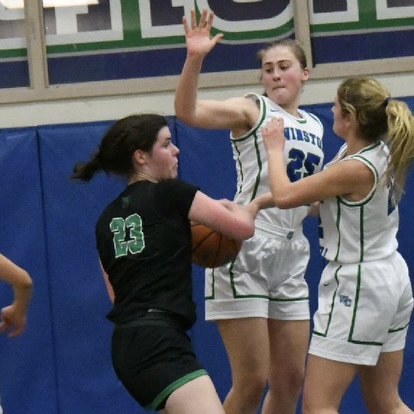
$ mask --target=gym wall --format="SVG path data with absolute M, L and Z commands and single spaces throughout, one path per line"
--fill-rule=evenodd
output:
M 0 339 L 0 370 L 2 403 L 5 414 L 117 414 L 121 413 L 140 414 L 144 412 L 126 392 L 115 376 L 110 359 L 111 324 L 105 317 L 111 306 L 100 271 L 94 237 L 94 224 L 102 209 L 124 186 L 122 180 L 102 174 L 86 184 L 70 180 L 73 166 L 77 161 L 86 160 L 95 149 L 112 120 L 99 122 L 55 125 L 0 130 L 0 209 L 3 219 L 0 224 L 0 251 L 30 272 L 34 281 L 34 295 L 29 314 L 27 331 L 20 337 L 10 339 L 3 335 Z M 235 173 L 228 132 L 190 128 L 171 116 L 169 120 L 174 139 L 180 149 L 180 177 L 201 187 L 204 192 L 216 198 L 232 198 L 235 188 Z M 225 396 L 230 386 L 230 369 L 224 348 L 214 323 L 204 321 L 204 282 L 203 269 L 193 266 L 194 296 L 198 311 L 197 323 L 190 332 L 197 354 L 211 375 L 221 397 Z M 411 240 L 414 229 L 411 207 L 414 203 L 414 176 L 410 174 L 406 194 L 401 203 L 400 249 L 414 275 L 414 253 Z M 311 293 L 311 311 L 316 309 L 317 286 L 323 264 L 319 254 L 316 219 L 307 219 L 305 229 L 311 243 L 312 253 L 307 275 Z M 405 364 L 401 382 L 401 395 L 414 408 L 414 331 L 412 326 L 408 335 Z M 331 103 L 303 107 L 319 116 L 325 126 L 325 153 L 328 161 L 342 143 L 332 132 Z M 367 414 L 356 382 L 346 395 L 341 413 Z M 7 285 L 0 283 L 1 307 L 12 299 L 12 291 Z M 414 98 L 402 98 L 413 108 Z

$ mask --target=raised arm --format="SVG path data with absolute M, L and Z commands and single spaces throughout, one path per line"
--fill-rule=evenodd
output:
M 205 57 L 216 45 L 224 35 L 218 34 L 212 37 L 210 34 L 214 17 L 214 12 L 203 11 L 198 25 L 194 9 L 191 13 L 191 25 L 188 24 L 186 17 L 182 17 L 186 39 L 187 54 L 175 94 L 175 110 L 177 117 L 187 124 L 196 127 L 220 129 L 225 128 L 243 132 L 248 130 L 254 123 L 258 115 L 258 110 L 253 102 L 242 97 L 228 99 L 223 101 L 215 100 L 198 100 L 199 79 Z

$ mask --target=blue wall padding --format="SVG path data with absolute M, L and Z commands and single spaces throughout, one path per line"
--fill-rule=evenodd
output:
M 111 122 L 102 122 L 48 126 L 0 131 L 0 172 L 1 188 L 0 207 L 5 218 L 0 224 L 1 234 L 0 249 L 31 272 L 35 283 L 35 295 L 30 310 L 28 330 L 22 337 L 10 340 L 2 336 L 0 340 L 1 393 L 6 414 L 116 414 L 121 413 L 140 414 L 144 412 L 125 391 L 113 372 L 110 356 L 110 346 L 112 327 L 105 317 L 111 306 L 107 295 L 99 266 L 94 237 L 94 224 L 104 206 L 122 190 L 123 180 L 101 174 L 87 184 L 69 180 L 75 163 L 89 158 Z M 213 198 L 232 198 L 237 184 L 228 131 L 191 128 L 169 116 L 172 136 L 180 149 L 179 177 L 197 185 Z M 215 323 L 204 321 L 204 270 L 194 264 L 194 295 L 199 318 L 190 333 L 196 351 L 217 387 L 220 397 L 224 398 L 232 382 L 227 356 Z M 414 273 L 414 253 L 411 241 L 413 231 L 412 206 L 414 202 L 414 176 L 410 174 L 406 195 L 401 204 L 401 229 L 399 233 L 400 249 Z M 307 277 L 310 286 L 311 312 L 317 307 L 317 284 L 324 264 L 319 254 L 316 217 L 305 221 L 305 230 L 312 247 Z M 414 382 L 414 330 L 410 327 L 400 394 L 414 408 L 413 386 Z M 333 156 L 342 141 L 332 133 L 332 104 L 305 106 L 320 117 L 325 126 L 325 149 L 327 161 Z M 341 410 L 345 414 L 367 414 L 357 380 L 346 394 Z M 10 288 L 0 283 L 2 301 L 11 300 Z M 413 108 L 414 98 L 406 100 Z
M 232 151 L 228 131 L 220 130 L 210 130 L 188 127 L 180 121 L 176 120 L 175 136 L 180 150 L 180 163 L 179 172 L 181 178 L 199 186 L 202 191 L 214 198 L 225 198 L 232 199 L 236 188 L 236 175 L 234 163 L 232 157 Z M 194 297 L 197 304 L 198 321 L 191 331 L 194 348 L 201 361 L 208 370 L 215 384 L 220 384 L 218 390 L 221 398 L 225 397 L 227 391 L 231 385 L 230 369 L 226 353 L 215 324 L 211 322 L 204 321 L 204 269 L 194 264 L 193 269 Z
M 52 293 L 49 284 L 45 238 L 40 167 L 38 155 L 38 140 L 36 130 L 32 128 L 0 130 L 0 210 L 2 219 L 0 223 L 0 252 L 28 271 L 32 276 L 34 283 L 34 294 L 28 314 L 28 326 L 23 336 L 9 339 L 5 334 L 0 337 L 1 373 L 1 391 L 5 413 L 57 413 L 56 357 L 51 322 L 53 318 L 50 306 Z M 0 283 L 1 307 L 8 305 L 12 299 L 12 289 L 4 283 Z
M 174 134 L 177 144 L 180 149 L 179 160 L 179 171 L 180 177 L 191 183 L 199 185 L 202 191 L 215 198 L 232 198 L 236 189 L 236 176 L 228 130 L 211 130 L 196 128 L 191 128 L 180 121 L 176 119 Z
M 110 302 L 103 281 L 95 248 L 94 229 L 95 222 L 104 205 L 108 203 L 123 187 L 121 180 L 109 178 L 102 174 L 87 184 L 70 180 L 74 164 L 79 161 L 86 160 L 96 149 L 101 138 L 109 123 L 39 127 L 40 153 L 43 179 L 44 207 L 46 220 L 45 233 L 48 243 L 48 255 L 50 282 L 52 293 L 53 326 L 57 358 L 56 369 L 58 374 L 59 400 L 59 414 L 100 412 L 105 413 L 133 412 L 135 405 L 115 377 L 111 366 L 110 355 L 110 339 L 112 327 L 105 317 L 110 308 Z

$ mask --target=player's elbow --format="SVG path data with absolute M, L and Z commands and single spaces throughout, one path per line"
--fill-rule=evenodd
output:
M 183 105 L 179 103 L 175 100 L 174 104 L 175 114 L 179 120 L 183 122 L 188 125 L 192 126 L 194 122 L 194 114 L 192 110 L 185 105 Z
M 198 127 L 198 123 L 196 118 L 192 112 L 188 111 L 180 111 L 176 110 L 176 114 L 177 118 L 188 126 L 193 127 Z
M 20 276 L 18 281 L 16 281 L 16 288 L 23 290 L 32 290 L 33 286 L 33 281 L 31 277 L 27 271 L 23 269 L 21 269 L 21 271 Z
M 198 102 L 190 106 L 186 104 L 179 104 L 175 103 L 175 113 L 178 119 L 183 122 L 187 125 L 193 127 L 198 127 L 207 128 L 211 126 L 211 118 L 206 119 L 204 112 L 200 106 Z

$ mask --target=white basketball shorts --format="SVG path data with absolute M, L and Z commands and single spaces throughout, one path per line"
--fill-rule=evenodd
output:
M 294 231 L 282 230 L 276 231 L 273 227 L 271 232 L 259 228 L 253 237 L 243 242 L 241 250 L 234 262 L 219 268 L 206 270 L 205 289 L 205 316 L 207 320 L 234 319 L 252 317 L 259 317 L 283 320 L 309 320 L 309 300 L 308 285 L 304 278 L 309 259 L 309 243 L 301 229 Z
M 380 354 L 404 349 L 409 321 L 413 307 L 413 294 L 407 266 L 400 254 L 396 252 L 391 256 L 379 261 L 355 264 L 340 264 L 336 262 L 330 262 L 324 269 L 319 286 L 318 308 L 313 318 L 314 326 L 309 353 L 328 359 L 349 363 L 365 365 L 376 365 Z

